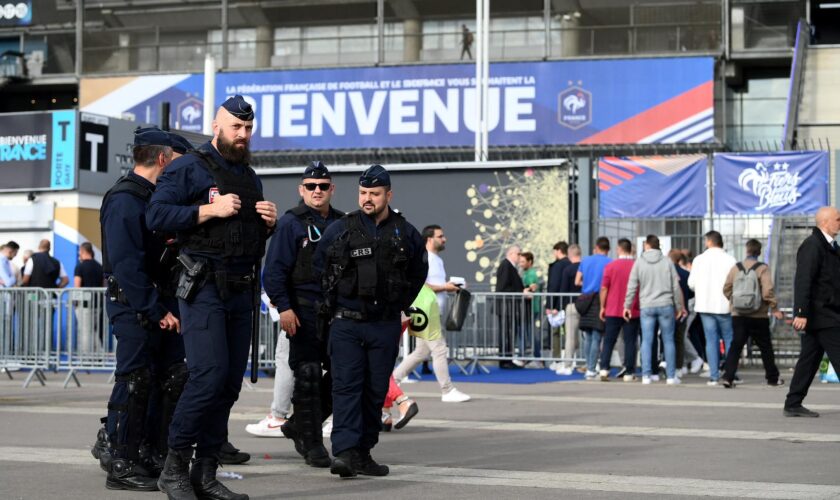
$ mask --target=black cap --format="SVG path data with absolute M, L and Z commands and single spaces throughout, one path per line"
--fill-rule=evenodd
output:
M 313 161 L 306 168 L 301 178 L 304 179 L 331 179 L 331 175 L 329 171 L 325 165 L 320 161 Z
M 172 147 L 172 142 L 171 135 L 155 126 L 151 126 L 149 127 L 136 127 L 134 134 L 134 146 L 167 146 Z
M 169 132 L 171 143 L 172 149 L 177 153 L 181 154 L 181 155 L 185 154 L 189 151 L 195 149 L 193 145 L 185 138 L 175 133 Z
M 244 121 L 252 121 L 254 118 L 254 112 L 252 107 L 242 96 L 238 94 L 227 99 L 221 106 L 222 107 L 235 117 Z
M 359 186 L 368 188 L 386 186 L 390 186 L 391 184 L 390 176 L 386 169 L 380 165 L 373 165 L 366 170 L 365 170 L 359 179 Z

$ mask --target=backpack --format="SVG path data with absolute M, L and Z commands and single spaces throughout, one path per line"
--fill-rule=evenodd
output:
M 746 269 L 741 262 L 736 264 L 739 271 L 733 281 L 732 296 L 731 300 L 733 311 L 742 314 L 748 314 L 756 312 L 761 308 L 762 302 L 762 296 L 760 284 L 757 275 L 757 269 L 764 264 L 760 262 L 755 263 L 750 269 Z

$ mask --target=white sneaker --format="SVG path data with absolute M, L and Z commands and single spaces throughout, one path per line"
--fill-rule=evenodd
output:
M 652 381 L 657 382 L 661 379 L 660 378 L 658 374 L 652 374 L 650 377 Z
M 541 369 L 545 368 L 544 362 L 533 360 L 529 362 L 523 367 L 526 369 Z
M 256 424 L 247 424 L 245 430 L 250 434 L 260 437 L 284 437 L 281 430 L 281 426 L 286 423 L 286 419 L 277 418 L 270 414 Z
M 710 380 L 708 381 L 707 382 L 707 386 L 717 386 L 719 385 L 718 381 L 714 380 Z
M 687 375 L 688 373 L 688 368 L 684 366 L 685 367 L 680 368 L 679 372 L 679 376 L 681 377 Z
M 593 380 L 596 378 L 597 374 L 596 372 L 587 370 L 585 374 L 585 379 L 588 380 Z
M 636 380 L 636 376 L 632 374 L 627 374 L 623 376 L 623 381 L 626 382 L 632 382 Z
M 609 381 L 609 371 L 607 370 L 600 370 L 599 375 L 601 381 Z
M 681 380 L 679 378 L 675 377 L 674 378 L 670 378 L 666 379 L 666 384 L 669 385 L 677 385 L 681 384 Z
M 332 416 L 330 416 L 325 422 L 322 428 L 322 436 L 325 438 L 329 438 L 331 437 L 332 427 L 333 427 Z
M 703 359 L 698 357 L 690 363 L 690 373 L 694 374 L 699 373 L 703 366 Z
M 456 403 L 470 401 L 471 397 L 461 392 L 458 389 L 454 388 L 448 392 L 441 397 L 442 402 L 449 403 Z
M 555 374 L 562 376 L 570 376 L 574 373 L 574 369 L 570 367 L 563 367 L 561 366 L 555 370 Z
M 515 365 L 521 368 L 526 366 L 526 362 L 519 359 L 513 359 L 512 362 Z
M 549 369 L 553 371 L 557 371 L 558 369 L 562 367 L 562 364 L 558 362 L 554 361 L 556 362 L 552 362 L 549 366 Z
M 703 378 L 707 378 L 710 376 L 710 372 L 709 370 L 705 370 L 700 373 L 700 377 Z
M 650 377 L 643 376 L 642 379 L 642 384 L 645 385 L 650 385 L 652 381 Z

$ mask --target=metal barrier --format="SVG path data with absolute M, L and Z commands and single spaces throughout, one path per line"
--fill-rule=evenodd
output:
M 42 385 L 46 385 L 44 371 L 51 367 L 52 353 L 50 341 L 54 329 L 53 316 L 53 301 L 49 292 L 39 288 L 14 288 L 10 289 L 0 289 L 0 309 L 2 313 L 0 320 L 0 368 L 12 380 L 12 370 L 29 369 L 29 373 L 22 386 L 27 387 L 34 378 Z
M 112 334 L 105 308 L 106 301 L 105 288 L 70 288 L 49 291 L 54 295 L 54 302 L 58 308 L 58 316 L 56 320 L 59 329 L 53 340 L 55 352 L 55 367 L 68 372 L 64 380 L 64 388 L 72 380 L 80 387 L 80 382 L 76 374 L 80 370 L 114 370 L 116 365 L 115 351 L 116 341 Z

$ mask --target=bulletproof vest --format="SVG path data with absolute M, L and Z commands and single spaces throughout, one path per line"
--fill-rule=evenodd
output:
M 60 274 L 60 264 L 58 260 L 52 257 L 45 252 L 39 252 L 33 254 L 31 258 L 33 262 L 32 269 L 28 286 L 32 287 L 49 288 L 55 288 Z
M 202 151 L 193 151 L 189 153 L 197 156 L 212 176 L 220 195 L 237 194 L 241 202 L 241 207 L 236 215 L 226 218 L 214 218 L 178 235 L 179 242 L 183 248 L 203 253 L 217 255 L 224 259 L 238 257 L 252 257 L 256 259 L 262 257 L 267 237 L 267 230 L 255 208 L 256 202 L 263 200 L 262 192 L 257 188 L 256 175 L 249 167 L 246 175 L 237 175 L 217 163 L 213 156 Z M 196 205 L 206 204 L 207 200 L 203 198 L 196 201 Z
M 379 237 L 370 236 L 364 229 L 360 210 L 346 215 L 343 219 L 348 230 L 328 249 L 328 268 L 325 277 L 324 287 L 328 292 L 333 286 L 338 295 L 351 299 L 360 299 L 364 305 L 375 300 L 398 305 L 404 298 L 406 291 L 411 287 L 405 275 L 408 264 L 408 249 L 405 234 L 405 220 L 400 214 L 393 212 L 386 223 L 379 230 Z
M 315 281 L 312 269 L 313 258 L 317 244 L 327 226 L 326 220 L 318 221 L 312 214 L 310 209 L 302 203 L 286 212 L 296 216 L 298 220 L 302 223 L 306 231 L 306 236 L 301 242 L 291 276 L 291 282 L 293 286 L 297 286 Z M 330 207 L 328 219 L 338 219 L 344 216 L 344 213 Z
M 104 196 L 100 210 L 102 213 L 111 195 L 126 192 L 142 200 L 147 205 L 153 193 L 153 190 L 127 175 L 120 178 Z M 108 255 L 104 225 L 100 223 L 101 231 L 102 253 L 102 259 L 103 270 L 105 274 L 112 274 L 112 267 Z

